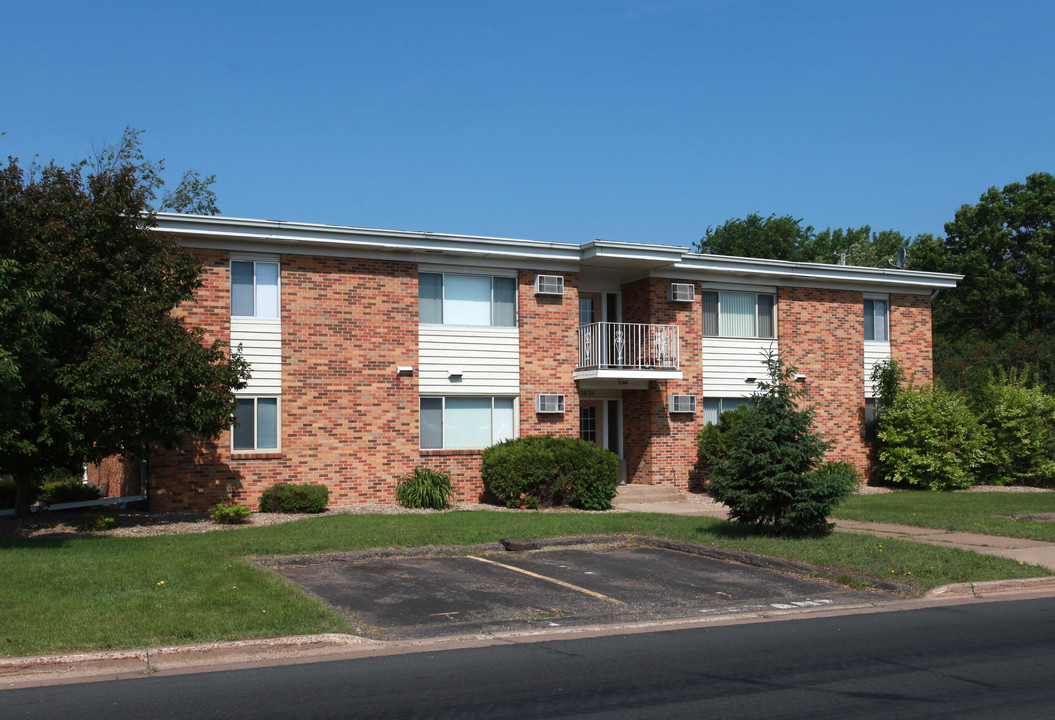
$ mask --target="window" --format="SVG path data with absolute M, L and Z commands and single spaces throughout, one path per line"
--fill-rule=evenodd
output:
M 235 422 L 233 429 L 233 450 L 238 451 L 278 450 L 278 399 L 274 397 L 262 397 L 258 398 L 238 398 L 234 416 Z
M 421 397 L 420 402 L 420 447 L 424 449 L 435 448 L 453 449 L 484 448 L 515 436 L 514 398 L 510 397 Z
M 421 273 L 419 277 L 419 322 L 426 324 L 434 324 L 512 327 L 516 321 L 516 279 L 512 277 L 492 277 L 484 275 Z
M 580 410 L 580 439 L 593 443 L 597 442 L 597 407 L 590 405 L 583 405 Z
M 874 443 L 878 440 L 877 431 L 877 423 L 876 400 L 873 398 L 866 398 L 864 409 L 864 438 L 866 443 Z
M 775 296 L 771 294 L 729 291 L 701 291 L 703 317 L 702 330 L 704 336 L 763 338 L 775 338 Z
M 232 260 L 230 272 L 231 278 L 231 315 L 238 317 L 251 317 L 271 319 L 279 319 L 279 264 L 274 262 L 238 261 Z
M 865 341 L 889 342 L 888 323 L 888 300 L 876 299 L 864 299 L 864 321 Z
M 703 401 L 703 416 L 705 424 L 716 424 L 722 412 L 735 409 L 743 405 L 749 405 L 753 403 L 750 397 L 741 397 L 739 398 L 705 398 Z

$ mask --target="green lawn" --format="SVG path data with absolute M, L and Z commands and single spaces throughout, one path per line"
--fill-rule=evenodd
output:
M 902 491 L 873 495 L 856 495 L 844 501 L 837 507 L 833 517 L 860 521 L 883 522 L 1033 539 L 1055 542 L 1055 522 L 1016 520 L 1004 516 L 1015 514 L 1055 513 L 1055 492 L 1023 493 L 997 492 L 979 492 L 963 493 L 916 491 Z
M 272 526 L 193 535 L 122 538 L 99 535 L 76 539 L 0 540 L 0 587 L 4 591 L 0 620 L 0 655 L 11 656 L 81 650 L 128 648 L 307 633 L 351 631 L 343 617 L 314 601 L 289 583 L 249 562 L 251 557 L 349 551 L 372 548 L 479 544 L 506 538 L 522 539 L 565 536 L 639 533 L 811 562 L 835 578 L 847 572 L 909 581 L 924 589 L 952 582 L 1046 575 L 1046 570 L 1008 560 L 949 549 L 841 533 L 823 539 L 785 540 L 761 537 L 731 523 L 715 519 L 652 514 L 516 513 L 482 511 L 413 515 L 334 515 Z

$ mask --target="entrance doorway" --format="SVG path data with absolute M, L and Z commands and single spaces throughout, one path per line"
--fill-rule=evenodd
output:
M 622 399 L 580 399 L 580 438 L 615 453 L 619 459 L 619 484 L 625 483 L 627 475 L 625 459 L 623 455 Z

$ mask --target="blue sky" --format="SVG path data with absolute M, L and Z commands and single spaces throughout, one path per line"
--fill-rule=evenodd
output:
M 92 143 L 116 142 L 126 124 L 143 130 L 147 155 L 165 159 L 173 175 L 189 167 L 217 175 L 218 206 L 229 216 L 574 242 L 602 239 L 689 245 L 709 227 L 754 212 L 793 215 L 818 228 L 869 225 L 906 234 L 939 233 L 961 204 L 974 203 L 987 188 L 1025 179 L 1033 171 L 1055 172 L 1055 2 L 704 0 L 603 1 L 395 0 L 368 2 L 68 2 L 5 0 L 5 41 L 0 46 L 0 155 L 72 161 L 88 155 Z

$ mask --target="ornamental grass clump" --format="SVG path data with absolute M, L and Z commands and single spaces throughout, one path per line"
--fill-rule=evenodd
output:
M 808 388 L 795 383 L 796 370 L 777 353 L 769 353 L 766 359 L 770 379 L 760 381 L 751 405 L 739 408 L 734 440 L 706 459 L 710 464 L 708 490 L 714 498 L 729 507 L 731 520 L 761 527 L 784 536 L 826 535 L 833 529 L 827 518 L 838 502 L 853 492 L 860 479 L 855 468 L 847 463 L 821 463 L 822 458 L 831 445 L 814 428 L 814 407 L 800 403 L 808 394 Z
M 614 453 L 577 438 L 545 436 L 526 436 L 496 444 L 484 451 L 482 459 L 482 477 L 485 488 L 507 507 L 529 509 L 567 504 L 584 510 L 606 510 L 611 508 L 611 499 L 615 496 L 618 483 L 618 458 Z
M 432 509 L 439 510 L 448 508 L 453 494 L 453 489 L 450 477 L 447 473 L 430 468 L 424 468 L 416 467 L 411 473 L 402 477 L 398 482 L 396 490 L 396 501 L 404 507 L 415 509 Z

